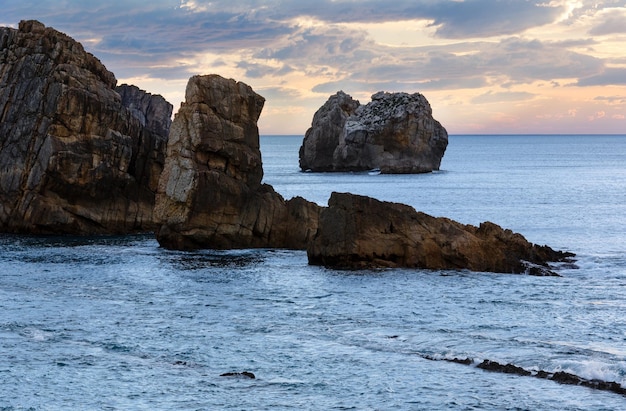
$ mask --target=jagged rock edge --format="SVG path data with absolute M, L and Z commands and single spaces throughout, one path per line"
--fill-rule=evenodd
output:
M 442 361 L 460 364 L 470 366 L 474 366 L 485 371 L 529 377 L 551 380 L 560 384 L 569 385 L 581 386 L 597 390 L 612 392 L 626 397 L 626 387 L 614 381 L 608 381 L 597 379 L 586 379 L 575 374 L 562 371 L 549 372 L 544 370 L 528 370 L 510 363 L 504 364 L 487 359 L 477 363 L 471 358 L 438 358 L 424 354 L 416 354 L 424 359 L 432 361 Z

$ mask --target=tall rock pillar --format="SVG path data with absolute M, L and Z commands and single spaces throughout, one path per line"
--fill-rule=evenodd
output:
M 159 182 L 155 212 L 161 223 L 156 238 L 163 247 L 177 249 L 212 248 L 218 249 L 271 247 L 305 249 L 308 241 L 316 232 L 319 207 L 298 197 L 287 202 L 268 185 L 262 184 L 263 172 L 257 123 L 266 99 L 256 93 L 246 84 L 215 75 L 193 76 L 188 82 L 185 101 L 176 115 L 171 128 L 164 171 Z

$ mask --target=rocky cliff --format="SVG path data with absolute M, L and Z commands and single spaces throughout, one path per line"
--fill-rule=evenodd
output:
M 301 170 L 324 171 L 362 171 L 380 168 L 381 173 L 423 173 L 438 170 L 448 142 L 448 136 L 444 127 L 432 117 L 431 106 L 422 94 L 392 93 L 379 92 L 372 96 L 372 101 L 363 106 L 342 91 L 334 95 L 315 113 L 311 127 L 306 133 L 300 151 L 300 166 Z
M 260 247 L 305 249 L 307 243 L 316 232 L 319 206 L 299 198 L 286 201 L 269 186 L 261 183 L 263 175 L 257 121 L 266 100 L 247 85 L 215 75 L 192 77 L 187 84 L 185 101 L 176 115 L 170 131 L 165 167 L 160 180 L 155 211 L 161 223 L 156 238 L 163 247 L 178 249 L 209 248 L 241 248 Z
M 66 35 L 35 21 L 21 21 L 18 29 L 0 28 L 0 230 L 19 233 L 74 234 L 127 233 L 154 229 L 153 209 L 158 180 L 163 164 L 172 106 L 159 96 L 154 96 L 134 88 L 123 87 L 116 90 L 116 78 L 97 58 L 85 51 L 81 44 Z
M 410 206 L 379 201 L 371 198 L 351 194 L 333 193 L 329 201 L 329 206 L 321 212 L 317 233 L 307 250 L 310 264 L 344 268 L 388 267 L 411 267 L 433 269 L 468 269 L 474 271 L 509 273 L 527 273 L 537 275 L 557 275 L 548 267 L 548 262 L 567 261 L 573 254 L 553 250 L 549 247 L 531 244 L 523 236 L 489 222 L 483 223 L 479 227 L 464 225 L 446 218 L 438 218 L 416 211 Z

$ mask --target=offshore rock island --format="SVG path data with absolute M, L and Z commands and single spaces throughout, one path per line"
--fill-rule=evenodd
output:
M 22 21 L 18 30 L 5 28 L 0 31 L 0 231 L 13 233 L 93 235 L 155 231 L 160 246 L 173 249 L 289 248 L 307 250 L 310 263 L 343 268 L 386 267 L 411 267 L 431 269 L 452 269 L 554 275 L 547 263 L 566 260 L 573 255 L 529 243 L 522 236 L 489 223 L 474 227 L 416 212 L 412 207 L 349 194 L 333 194 L 326 208 L 299 197 L 286 201 L 271 186 L 262 183 L 263 173 L 257 122 L 266 100 L 246 84 L 214 75 L 192 77 L 187 84 L 185 100 L 171 124 L 171 104 L 133 86 L 116 86 L 116 77 L 76 41 L 36 21 Z M 314 134 L 318 140 L 334 140 L 338 134 L 351 136 L 332 150 L 355 160 L 349 167 L 381 168 L 381 172 L 416 173 L 437 169 L 447 145 L 446 130 L 430 116 L 430 107 L 421 94 L 379 93 L 364 108 L 345 94 L 338 93 L 326 111 L 315 113 L 328 131 L 308 131 L 303 148 Z M 399 144 L 408 141 L 430 152 L 416 163 L 404 155 L 412 150 Z M 394 137 L 395 144 L 364 143 L 377 130 Z M 313 145 L 318 152 L 330 153 L 325 145 Z M 367 155 L 354 154 L 355 147 L 365 147 Z M 363 158 L 376 159 L 377 163 L 364 163 Z
M 307 129 L 299 154 L 300 167 L 303 171 L 326 172 L 364 171 L 377 169 L 384 174 L 403 174 L 428 173 L 439 168 L 448 143 L 448 135 L 444 127 L 433 118 L 431 106 L 422 94 L 393 93 L 379 92 L 373 95 L 370 103 L 363 105 L 342 91 L 338 91 L 314 115 L 311 128 Z

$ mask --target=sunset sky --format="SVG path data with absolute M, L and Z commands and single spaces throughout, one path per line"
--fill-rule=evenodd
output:
M 461 0 L 447 1 L 419 0 L 296 0 L 291 1 L 117 0 L 0 0 L 0 25 L 14 27 L 23 19 L 36 19 L 77 39 L 115 74 L 119 83 L 132 83 L 152 93 L 163 95 L 178 110 L 188 78 L 197 74 L 217 74 L 245 82 L 267 99 L 259 122 L 260 134 L 303 134 L 310 125 L 314 112 L 333 94 L 341 89 L 365 105 L 376 91 L 421 92 L 430 101 L 434 116 L 451 134 L 586 133 L 626 133 L 626 0 L 588 1 Z

